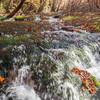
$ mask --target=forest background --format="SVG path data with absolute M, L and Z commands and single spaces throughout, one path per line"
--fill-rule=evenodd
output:
M 40 13 L 40 12 L 44 13 L 48 13 L 53 12 L 56 14 L 58 12 L 63 12 L 63 14 L 67 14 L 65 15 L 69 17 L 67 18 L 61 18 L 64 20 L 68 20 L 70 15 L 71 22 L 72 26 L 73 24 L 74 26 L 76 22 L 72 22 L 75 21 L 79 22 L 75 25 L 79 25 L 77 26 L 82 25 L 84 25 L 82 26 L 86 28 L 84 29 L 90 29 L 87 31 L 91 32 L 95 32 L 96 30 L 96 32 L 100 31 L 100 15 L 99 17 L 100 13 L 100 0 L 0 0 L 0 19 L 4 19 L 3 20 L 13 17 L 17 12 L 17 15 L 23 15 L 21 14 L 30 15 L 31 13 L 31 16 L 33 12 L 36 13 Z M 77 18 L 78 16 L 79 18 L 79 19 Z M 69 21 L 68 24 L 70 24 Z M 3 17 L 6 16 L 5 18 Z M 75 18 L 72 17 L 74 16 Z M 84 22 L 82 22 L 83 21 L 84 19 Z M 82 23 L 80 24 L 80 23 L 80 22 Z

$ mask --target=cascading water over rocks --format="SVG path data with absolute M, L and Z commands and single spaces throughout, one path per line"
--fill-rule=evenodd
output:
M 8 62 L 12 62 L 11 65 L 13 66 L 12 70 L 8 71 L 8 75 L 9 83 L 3 85 L 4 89 L 6 86 L 5 92 L 0 97 L 1 100 L 89 100 L 100 99 L 99 95 L 98 94 L 99 88 L 98 91 L 94 90 L 95 95 L 89 90 L 91 90 L 88 83 L 90 82 L 92 85 L 92 80 L 86 79 L 87 77 L 83 76 L 83 74 L 89 74 L 89 73 L 89 71 L 93 77 L 94 75 L 96 79 L 99 83 L 100 78 L 98 72 L 99 74 L 100 68 L 100 54 L 99 56 L 100 48 L 100 40 L 99 42 L 100 35 L 95 33 L 91 34 L 87 32 L 84 33 L 82 29 L 80 34 L 76 31 L 72 31 L 74 32 L 64 30 L 59 27 L 59 26 L 64 24 L 56 24 L 61 21 L 50 17 L 50 19 L 45 21 L 47 21 L 51 23 L 50 25 L 55 28 L 55 31 L 49 31 L 51 30 L 45 31 L 45 30 L 40 33 L 44 39 L 45 40 L 39 41 L 35 41 L 32 45 L 28 45 L 22 44 L 18 46 L 15 45 L 12 49 L 12 53 L 9 55 L 13 58 Z M 3 58 L 0 64 L 3 64 L 4 61 Z M 71 71 L 67 70 L 71 68 Z M 86 84 L 82 86 L 82 84 Z M 85 88 L 89 87 L 88 89 Z M 71 27 L 73 26 L 68 26 Z M 90 77 L 89 75 L 87 76 Z

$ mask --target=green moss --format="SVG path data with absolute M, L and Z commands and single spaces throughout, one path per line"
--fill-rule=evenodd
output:
M 100 17 L 96 17 L 93 19 L 99 19 Z
M 92 79 L 95 83 L 96 81 L 95 86 L 98 88 L 100 88 L 100 82 L 98 81 L 97 80 L 95 76 L 93 76 Z
M 97 80 L 95 86 L 98 88 L 100 88 L 100 82 L 98 81 Z
M 16 19 L 14 20 L 19 21 L 23 21 L 25 18 L 25 16 L 18 16 L 14 18 Z
M 42 40 L 40 41 L 35 41 L 36 43 L 44 48 L 48 48 L 47 49 L 51 48 L 54 44 L 50 43 L 46 42 L 48 41 Z
M 16 38 L 14 37 L 5 37 L 0 40 L 0 45 L 4 45 L 2 46 L 7 45 L 16 44 Z
M 90 17 L 86 16 L 87 19 Z
M 82 19 L 87 18 L 84 16 L 79 19 Z
M 94 25 L 94 29 L 95 27 L 99 32 L 100 30 L 100 25 Z
M 65 16 L 61 18 L 63 19 L 62 20 L 68 21 L 69 20 L 75 20 L 80 18 L 76 16 Z
M 6 16 L 0 16 L 0 19 L 2 19 Z
M 96 77 L 94 75 L 92 78 L 93 81 L 97 81 Z
M 95 15 L 93 12 L 91 15 Z
M 32 35 L 23 35 L 19 37 L 6 37 L 6 36 L 1 39 L 0 40 L 0 45 L 4 45 L 2 46 L 7 45 L 11 45 L 20 44 L 20 42 L 30 42 L 29 39 L 30 38 L 34 38 L 34 36 Z

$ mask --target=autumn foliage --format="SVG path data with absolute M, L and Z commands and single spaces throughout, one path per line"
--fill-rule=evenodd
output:
M 97 89 L 95 86 L 96 85 L 96 81 L 93 80 L 93 76 L 88 72 L 83 70 L 81 70 L 76 67 L 73 67 L 75 68 L 71 69 L 71 71 L 78 75 L 80 77 L 82 81 L 82 90 L 85 91 L 83 90 L 88 89 L 89 93 L 92 94 L 96 93 Z

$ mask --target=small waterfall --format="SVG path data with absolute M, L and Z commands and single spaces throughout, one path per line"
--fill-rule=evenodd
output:
M 8 77 L 8 78 L 11 82 L 8 86 L 6 90 L 6 93 L 1 95 L 0 98 L 2 100 L 93 100 L 100 99 L 97 94 L 95 94 L 97 98 L 95 99 L 91 99 L 94 95 L 90 95 L 88 91 L 83 92 L 81 88 L 82 84 L 82 82 L 80 78 L 74 73 L 73 73 L 67 69 L 72 69 L 73 67 L 77 67 L 82 70 L 86 70 L 96 77 L 99 81 L 100 79 L 99 75 L 100 67 L 100 54 L 99 56 L 100 50 L 100 40 L 99 42 L 100 35 L 99 34 L 81 33 L 66 31 L 63 30 L 58 26 L 63 24 L 58 24 L 59 19 L 55 20 L 55 19 L 50 17 L 49 19 L 50 25 L 56 30 L 54 31 L 44 31 L 40 33 L 44 39 L 43 41 L 37 41 L 30 46 L 25 45 L 21 44 L 20 46 L 14 46 L 12 49 L 13 55 L 12 60 L 13 64 L 12 65 L 14 70 L 10 71 Z M 3 60 L 0 60 L 0 64 L 3 63 Z M 37 20 L 40 21 L 40 18 L 37 17 Z

